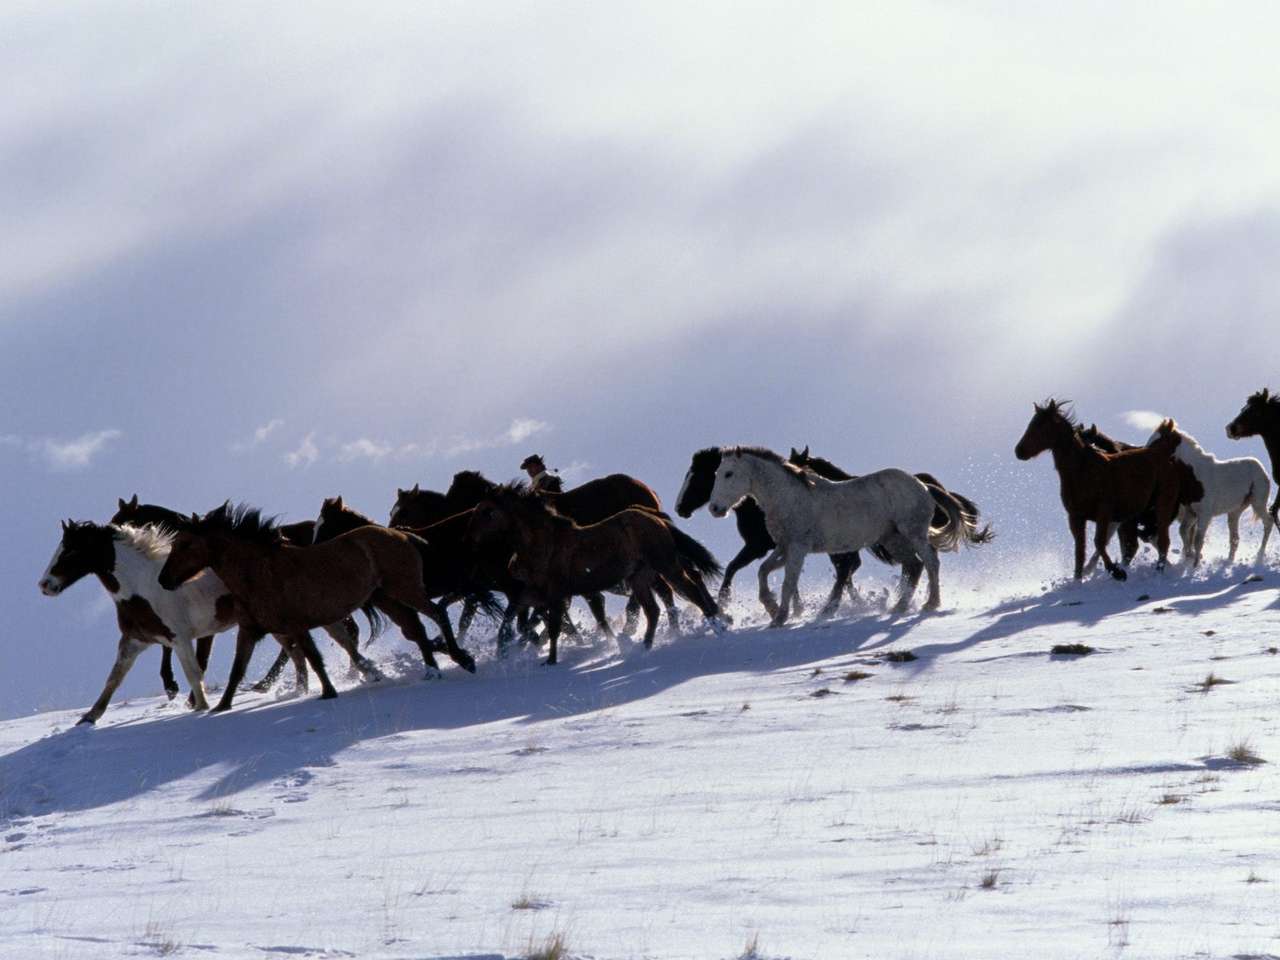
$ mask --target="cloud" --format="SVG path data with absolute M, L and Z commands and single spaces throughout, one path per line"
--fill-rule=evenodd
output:
M 298 447 L 284 455 L 284 460 L 291 468 L 304 467 L 310 467 L 320 458 L 320 451 L 315 441 L 316 432 L 312 431 L 305 436 Z
M 377 442 L 365 437 L 361 437 L 354 441 L 342 444 L 339 448 L 337 459 L 341 462 L 349 462 L 356 459 L 367 459 L 378 461 L 395 452 L 395 448 L 388 444 Z
M 255 429 L 251 438 L 233 442 L 230 446 L 231 452 L 242 453 L 261 445 L 286 422 L 282 419 L 274 418 Z
M 504 435 L 505 445 L 513 445 L 521 443 L 534 435 L 550 430 L 550 425 L 544 421 L 528 418 L 516 418 L 511 424 Z
M 1129 425 L 1137 429 L 1154 431 L 1165 418 L 1162 414 L 1148 410 L 1128 410 L 1121 415 L 1123 420 Z
M 109 429 L 87 433 L 70 440 L 60 440 L 53 438 L 40 438 L 30 442 L 29 448 L 52 469 L 59 471 L 69 471 L 83 469 L 89 466 L 93 459 L 113 441 L 123 436 L 122 431 L 115 429 Z

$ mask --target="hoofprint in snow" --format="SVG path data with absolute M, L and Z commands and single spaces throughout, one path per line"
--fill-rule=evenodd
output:
M 544 669 L 531 649 L 425 684 L 411 668 L 400 679 L 349 689 L 337 701 L 244 696 L 230 715 L 203 717 L 157 699 L 112 705 L 96 729 L 74 728 L 77 710 L 0 723 L 0 955 L 7 957 L 520 957 L 560 933 L 570 955 L 600 958 L 736 958 L 755 942 L 758 957 L 1216 957 L 1280 955 L 1280 577 L 1273 568 L 1215 566 L 1189 579 L 1138 568 L 1130 581 L 1056 585 L 997 600 L 976 591 L 938 616 L 893 618 L 874 609 L 826 624 L 767 631 L 744 599 L 734 631 L 669 639 L 647 653 L 635 645 L 566 648 L 562 666 Z M 1051 655 L 1055 644 L 1091 645 L 1089 656 Z M 917 659 L 892 663 L 885 654 L 908 649 Z

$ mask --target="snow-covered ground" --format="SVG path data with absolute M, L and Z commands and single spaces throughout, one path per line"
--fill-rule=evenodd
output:
M 562 647 L 563 665 L 545 669 L 527 648 L 500 662 L 486 652 L 474 677 L 447 666 L 443 680 L 426 683 L 403 641 L 389 636 L 374 646 L 392 679 L 347 690 L 334 702 L 242 694 L 231 714 L 206 718 L 156 698 L 113 704 L 96 729 L 74 727 L 77 710 L 0 723 L 0 957 L 521 957 L 559 933 L 572 956 L 692 958 L 769 957 L 1262 957 L 1280 954 L 1280 578 L 1273 568 L 1218 567 L 1191 579 L 1139 568 L 1128 583 L 945 586 L 951 607 L 938 616 L 893 619 L 872 608 L 823 625 L 763 630 L 748 598 L 753 576 L 738 581 L 738 624 L 729 634 L 666 638 L 650 653 L 631 643 Z M 1089 656 L 1051 656 L 1050 647 L 1077 642 L 1096 648 Z M 1243 743 L 1268 763 L 1239 762 L 1227 755 Z M 913 651 L 914 661 L 888 662 L 889 651 Z M 338 676 L 342 658 L 325 648 Z

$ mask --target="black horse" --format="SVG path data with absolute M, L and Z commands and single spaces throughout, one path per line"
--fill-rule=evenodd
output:
M 729 600 L 733 576 L 743 567 L 767 556 L 777 546 L 767 530 L 765 514 L 753 499 L 747 498 L 733 508 L 739 533 L 744 542 L 742 549 L 726 566 L 719 593 L 721 607 Z M 708 502 L 721 459 L 721 448 L 714 447 L 696 451 L 676 502 L 676 514 L 685 519 Z M 829 555 L 836 572 L 836 580 L 828 599 L 820 613 L 821 618 L 834 615 L 846 590 L 852 595 L 851 578 L 862 562 L 858 552 Z M 852 475 L 825 459 L 811 455 L 808 446 L 799 452 L 792 447 L 788 462 L 813 472 L 826 479 L 836 481 L 854 479 Z M 969 499 L 948 490 L 930 474 L 915 474 L 938 502 L 950 497 L 976 519 L 980 514 L 979 508 Z M 871 547 L 872 554 L 882 562 L 893 565 L 894 560 L 881 544 Z M 933 523 L 946 524 L 948 515 L 938 506 Z M 993 536 L 987 530 L 982 543 Z M 919 559 L 912 562 L 924 569 Z
M 1273 520 L 1280 524 L 1280 394 L 1273 394 L 1266 388 L 1250 396 L 1236 418 L 1227 425 L 1226 432 L 1230 439 L 1237 440 L 1252 436 L 1258 436 L 1262 439 L 1270 457 L 1273 479 L 1277 487 L 1277 496 L 1270 509 Z
M 143 526 L 150 524 L 163 526 L 175 532 L 187 529 L 191 522 L 190 517 L 158 505 L 140 503 L 136 492 L 130 501 L 118 499 L 118 508 L 110 523 Z M 375 665 L 357 651 L 358 629 L 352 616 L 324 628 L 331 638 L 349 654 L 354 670 L 370 678 L 380 677 Z M 265 692 L 272 687 L 291 658 L 294 662 L 300 688 L 305 689 L 307 685 L 306 663 L 299 650 L 282 648 L 278 656 L 262 679 L 251 686 L 254 691 Z M 277 528 L 287 543 L 302 546 L 311 545 L 314 535 L 314 521 L 302 521 Z M 179 689 L 173 674 L 170 648 L 165 646 L 162 653 L 161 676 L 166 694 L 171 699 L 175 698 Z M 207 668 L 213 637 L 200 637 L 197 642 L 197 659 L 202 670 Z

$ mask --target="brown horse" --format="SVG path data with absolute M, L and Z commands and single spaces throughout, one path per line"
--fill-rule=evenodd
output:
M 1148 447 L 1109 455 L 1085 443 L 1067 406 L 1051 398 L 1044 405 L 1034 404 L 1034 414 L 1014 451 L 1018 459 L 1026 461 L 1050 449 L 1059 478 L 1061 496 L 1075 544 L 1074 576 L 1079 581 L 1084 574 L 1086 522 L 1096 523 L 1095 546 L 1107 570 L 1117 581 L 1127 579 L 1127 573 L 1110 559 L 1106 549 L 1111 533 L 1111 524 L 1138 516 L 1154 505 L 1159 570 L 1166 566 L 1169 543 L 1168 527 L 1177 514 L 1179 482 L 1171 456 L 1180 440 L 1172 419 L 1161 423 L 1156 440 Z
M 1237 440 L 1252 436 L 1260 436 L 1268 452 L 1271 463 L 1272 477 L 1277 487 L 1277 496 L 1270 508 L 1271 517 L 1280 525 L 1280 394 L 1273 394 L 1266 388 L 1250 396 L 1236 418 L 1227 425 L 1226 432 L 1230 439 Z
M 625 582 L 646 614 L 645 647 L 651 648 L 660 611 L 651 591 L 660 577 L 701 610 L 706 617 L 717 624 L 718 610 L 702 579 L 706 575 L 718 573 L 720 568 L 708 551 L 653 510 L 628 508 L 594 524 L 582 525 L 559 513 L 544 497 L 529 490 L 522 482 L 500 487 L 474 508 L 469 534 L 476 543 L 513 534 L 518 547 L 510 562 L 511 572 L 526 585 L 525 600 L 545 609 L 551 646 L 547 664 L 557 663 L 557 647 L 563 603 L 572 596 L 604 590 Z
M 425 613 L 439 625 L 452 660 L 474 673 L 474 660 L 456 645 L 446 614 L 428 597 L 423 585 L 423 564 L 428 545 L 415 536 L 375 526 L 358 529 L 319 546 L 299 547 L 284 542 L 273 523 L 253 508 L 224 506 L 203 517 L 193 516 L 188 528 L 175 534 L 171 551 L 159 575 L 159 585 L 171 591 L 206 567 L 212 568 L 232 595 L 238 631 L 236 651 L 228 684 L 215 711 L 229 709 L 257 642 L 268 632 L 296 638 L 309 663 L 321 679 L 324 699 L 337 696 L 308 630 L 341 620 L 359 608 L 365 611 L 378 632 L 378 611 L 386 615 L 417 645 L 430 672 L 438 669 L 418 613 Z

